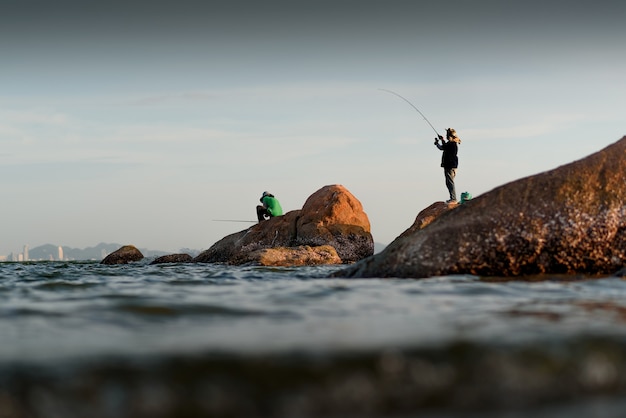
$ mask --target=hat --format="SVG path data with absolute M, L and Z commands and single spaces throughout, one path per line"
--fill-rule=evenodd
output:
M 264 191 L 262 195 L 262 197 L 264 197 L 270 195 L 270 193 L 266 191 Z
M 449 138 L 454 139 L 454 143 L 455 142 L 461 143 L 461 141 L 457 134 L 456 133 L 455 129 L 451 128 L 447 128 L 446 131 L 447 131 L 447 135 Z

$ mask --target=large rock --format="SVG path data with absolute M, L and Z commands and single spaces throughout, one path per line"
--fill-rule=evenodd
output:
M 381 253 L 340 271 L 335 275 L 346 277 L 404 277 L 419 278 L 455 274 L 469 274 L 485 276 L 511 276 L 545 274 L 613 274 L 626 264 L 626 136 L 616 143 L 586 158 L 550 171 L 509 183 L 453 209 L 438 213 L 432 222 L 421 227 L 414 225 L 394 241 Z
M 144 257 L 142 253 L 134 246 L 130 245 L 126 245 L 105 257 L 101 262 L 101 264 L 111 265 L 118 264 L 125 264 L 142 260 Z
M 206 263 L 221 262 L 232 264 L 263 263 L 260 250 L 281 247 L 299 247 L 298 252 L 300 258 L 307 258 L 301 253 L 308 247 L 312 247 L 311 260 L 319 260 L 319 254 L 315 255 L 315 247 L 328 245 L 333 246 L 340 260 L 330 257 L 331 262 L 348 263 L 357 261 L 373 254 L 374 245 L 369 222 L 360 202 L 342 185 L 330 185 L 322 188 L 309 197 L 301 210 L 290 211 L 284 215 L 261 222 L 243 231 L 227 236 L 196 257 L 193 261 Z

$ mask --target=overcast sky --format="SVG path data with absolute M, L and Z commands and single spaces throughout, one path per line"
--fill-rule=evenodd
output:
M 372 225 L 374 240 L 387 244 L 411 225 L 420 209 L 448 198 L 433 130 L 409 104 L 381 89 L 394 90 L 416 105 L 440 133 L 453 126 L 461 138 L 456 192 L 470 191 L 475 197 L 510 181 L 578 160 L 620 139 L 626 132 L 626 1 L 378 1 L 232 1 L 216 2 L 170 1 L 108 2 L 1 0 L 0 5 L 0 172 L 2 188 L 0 255 L 44 244 L 85 247 L 105 241 L 173 252 L 183 248 L 205 249 L 224 236 L 246 228 L 247 224 L 213 221 L 217 219 L 254 220 L 259 197 L 264 190 L 274 193 L 286 211 L 300 209 L 308 196 L 327 184 L 343 184 L 361 201 Z

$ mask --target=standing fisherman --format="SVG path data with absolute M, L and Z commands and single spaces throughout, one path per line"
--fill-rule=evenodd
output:
M 451 198 L 445 203 L 457 203 L 456 193 L 454 181 L 458 164 L 458 159 L 457 154 L 458 150 L 458 146 L 461 142 L 454 129 L 448 128 L 446 131 L 447 142 L 444 142 L 444 138 L 438 133 L 434 127 L 421 111 L 416 107 L 407 99 L 393 91 L 384 89 L 379 89 L 397 96 L 406 102 L 416 110 L 430 126 L 437 135 L 435 139 L 435 145 L 443 152 L 441 165 L 444 169 L 446 184 Z M 471 199 L 471 195 L 467 192 L 462 193 L 462 203 Z M 440 145 L 438 141 L 442 141 Z
M 446 182 L 446 186 L 449 192 L 450 198 L 446 203 L 457 202 L 455 186 L 454 180 L 458 166 L 458 159 L 457 155 L 458 149 L 458 144 L 462 143 L 453 128 L 448 128 L 446 131 L 446 138 L 447 142 L 444 142 L 444 138 L 439 134 L 434 143 L 437 147 L 439 149 L 443 151 L 441 165 L 444 169 L 445 178 Z M 440 140 L 442 144 L 438 144 Z

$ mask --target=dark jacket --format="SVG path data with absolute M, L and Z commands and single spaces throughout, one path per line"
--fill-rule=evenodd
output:
M 441 166 L 446 169 L 458 168 L 458 159 L 457 155 L 458 149 L 458 144 L 452 141 L 448 141 L 442 145 L 437 144 L 438 148 L 443 151 Z

